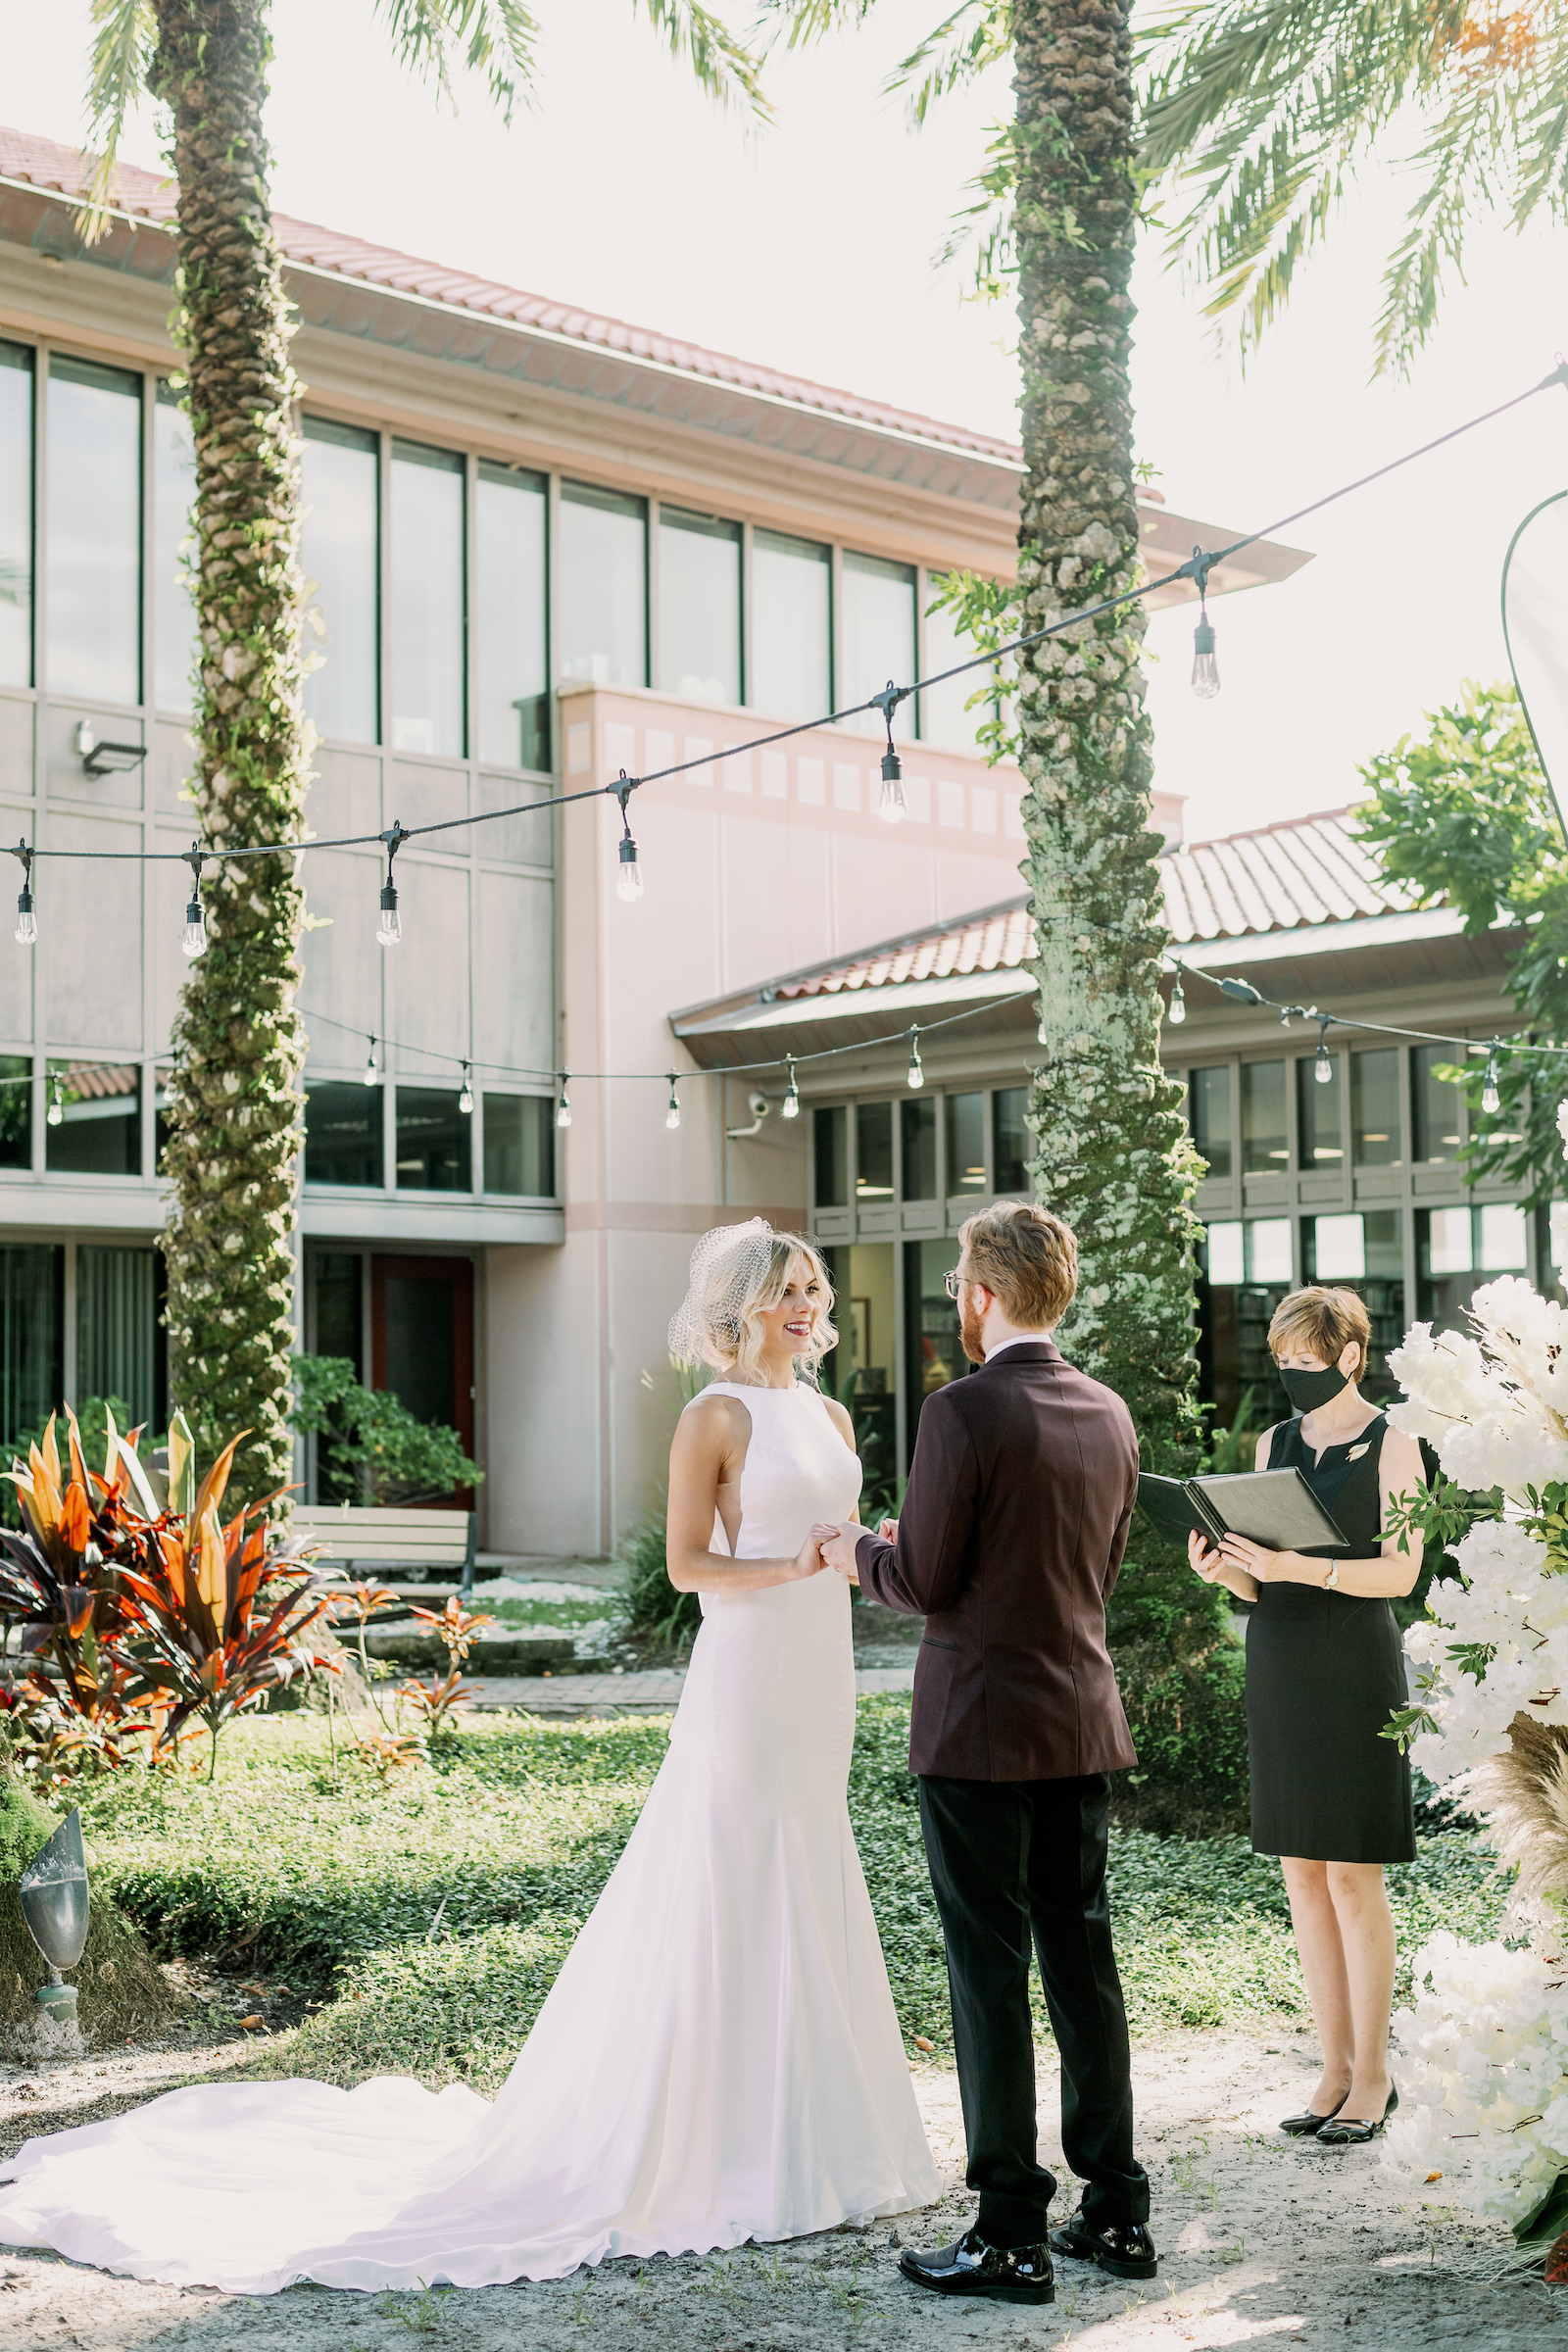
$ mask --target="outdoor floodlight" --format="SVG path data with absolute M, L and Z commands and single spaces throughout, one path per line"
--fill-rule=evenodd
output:
M 147 755 L 145 745 L 99 740 L 90 720 L 82 719 L 75 730 L 75 747 L 86 774 L 96 777 L 113 772 L 128 771 L 141 763 Z
M 60 1971 L 76 1966 L 84 1948 L 89 1924 L 89 1891 L 78 1808 L 74 1810 L 36 1855 L 19 1879 L 19 1891 L 24 1922 L 50 1972 L 49 1982 L 38 1989 L 37 1998 L 45 2013 L 63 2023 L 74 2023 L 77 2002 L 77 1987 L 65 1984 Z

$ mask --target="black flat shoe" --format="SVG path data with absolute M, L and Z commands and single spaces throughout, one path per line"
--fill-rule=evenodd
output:
M 973 2228 L 956 2243 L 928 2254 L 906 2249 L 900 2256 L 900 2273 L 913 2283 L 946 2294 L 972 2296 L 1041 2305 L 1054 2302 L 1054 2273 L 1050 2253 L 1045 2244 L 1006 2249 L 989 2246 Z
M 1323 2129 L 1316 2134 L 1319 2145 L 1343 2146 L 1366 2144 L 1382 2133 L 1390 2117 L 1398 2107 L 1397 2087 L 1391 2082 L 1390 2094 L 1383 2116 L 1376 2119 L 1339 2119 Z
M 1157 2273 L 1157 2256 L 1147 2227 L 1138 2223 L 1096 2223 L 1086 2217 L 1080 2208 L 1064 2225 L 1050 2233 L 1051 2249 L 1064 2256 L 1093 2261 L 1113 2277 L 1148 2279 Z
M 1294 2137 L 1314 2136 L 1320 2134 L 1324 2127 L 1340 2114 L 1344 2104 L 1343 2100 L 1337 2108 L 1326 2115 L 1321 2115 L 1310 2109 L 1282 2120 L 1278 2128 L 1285 2134 Z

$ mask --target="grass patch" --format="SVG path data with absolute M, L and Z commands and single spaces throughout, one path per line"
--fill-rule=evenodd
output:
M 374 2072 L 413 2071 L 431 2083 L 464 2079 L 485 2091 L 498 2085 L 630 1832 L 667 1744 L 663 1720 L 555 1725 L 492 1716 L 439 1746 L 433 1760 L 383 1783 L 361 1765 L 346 1766 L 337 1793 L 329 1788 L 324 1724 L 300 1714 L 236 1724 L 223 1741 L 216 1784 L 124 1775 L 88 1789 L 83 1809 L 97 1882 L 159 1948 L 278 1977 L 328 2006 L 258 2059 L 265 2069 L 351 2082 Z M 1279 1869 L 1237 1837 L 1187 1838 L 1118 1828 L 1111 1837 L 1112 1898 L 1117 1944 L 1135 2033 L 1306 2011 Z M 892 1693 L 860 1701 L 849 1800 L 904 2032 L 951 2051 L 945 1965 L 906 1759 L 908 1697 Z M 1451 1829 L 1423 1840 L 1417 1862 L 1389 1872 L 1403 1959 L 1438 1925 L 1476 1938 L 1494 1933 L 1503 1898 L 1476 1834 Z
M 480 1589 L 475 1597 L 474 1608 L 494 1617 L 499 1624 L 509 1627 L 534 1627 L 577 1631 L 590 1623 L 613 1622 L 620 1608 L 615 1593 L 586 1590 L 578 1599 L 539 1602 L 514 1597 L 487 1601 Z

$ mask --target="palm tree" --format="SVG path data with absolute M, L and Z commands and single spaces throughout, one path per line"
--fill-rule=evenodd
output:
M 1546 0 L 1482 13 L 1466 0 L 1219 0 L 1216 5 L 1181 7 L 1149 34 L 1144 165 L 1191 195 L 1190 207 L 1170 230 L 1171 251 L 1216 287 L 1207 310 L 1216 318 L 1240 308 L 1244 348 L 1284 309 L 1299 263 L 1323 240 L 1353 186 L 1357 167 L 1389 151 L 1408 123 L 1410 151 L 1401 158 L 1418 187 L 1387 268 L 1375 344 L 1377 370 L 1406 374 L 1435 322 L 1446 273 L 1461 274 L 1466 231 L 1477 213 L 1499 214 L 1519 228 L 1538 215 L 1556 221 L 1568 217 L 1568 12 Z
M 1152 750 L 1141 661 L 1143 607 L 1128 603 L 1019 657 L 1012 751 L 1025 774 L 1026 875 L 1033 899 L 1042 1052 L 1031 1102 L 1036 1191 L 1077 1230 L 1082 1283 L 1066 1344 L 1077 1361 L 1124 1396 L 1155 1468 L 1191 1461 L 1198 1440 L 1193 1281 L 1195 1162 L 1176 1087 L 1163 1075 L 1157 1052 L 1164 927 L 1156 836 L 1150 828 Z M 1129 0 L 962 0 L 893 76 L 911 91 L 916 120 L 945 92 L 1011 54 L 1016 112 L 996 133 L 969 219 L 978 224 L 980 277 L 994 288 L 1016 276 L 1024 466 L 1016 589 L 1004 602 L 1007 627 L 1026 632 L 1132 589 L 1142 577 L 1135 495 L 1129 281 L 1141 203 Z M 787 38 L 800 42 L 864 18 L 873 0 L 771 0 Z
M 267 0 L 95 0 L 89 106 L 99 163 L 94 197 L 110 201 L 122 123 L 144 87 L 172 116 L 179 243 L 178 320 L 196 453 L 192 583 L 199 631 L 194 791 L 202 840 L 217 847 L 301 838 L 313 742 L 302 702 L 299 457 L 288 309 L 270 218 L 270 156 L 264 121 L 270 54 Z M 176 1024 L 166 1167 L 174 1195 L 165 1241 L 172 1390 L 210 1454 L 237 1428 L 252 1432 L 236 1489 L 242 1501 L 284 1484 L 293 1473 L 289 1400 L 304 1037 L 296 1006 L 303 896 L 294 856 L 198 866 L 211 944 L 189 972 Z M 378 0 L 394 49 L 409 68 L 447 90 L 456 65 L 482 74 L 505 117 L 531 85 L 534 20 L 518 0 Z M 755 59 L 698 0 L 632 0 L 715 97 L 764 112 Z

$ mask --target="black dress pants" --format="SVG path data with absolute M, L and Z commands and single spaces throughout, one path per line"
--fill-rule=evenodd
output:
M 980 2196 L 976 2228 L 988 2242 L 1005 2248 L 1043 2241 L 1056 2180 L 1038 2162 L 1034 2049 L 1029 2003 L 1031 1932 L 1060 2060 L 1062 2145 L 1069 2166 L 1086 2182 L 1083 2209 L 1106 2225 L 1149 2219 L 1149 2180 L 1134 2155 L 1128 2027 L 1111 1939 L 1105 1883 L 1109 1781 L 1094 1776 L 1021 1783 L 920 1778 L 921 1817 L 931 1876 L 945 1934 L 960 2093 L 968 2146 L 967 2185 Z

